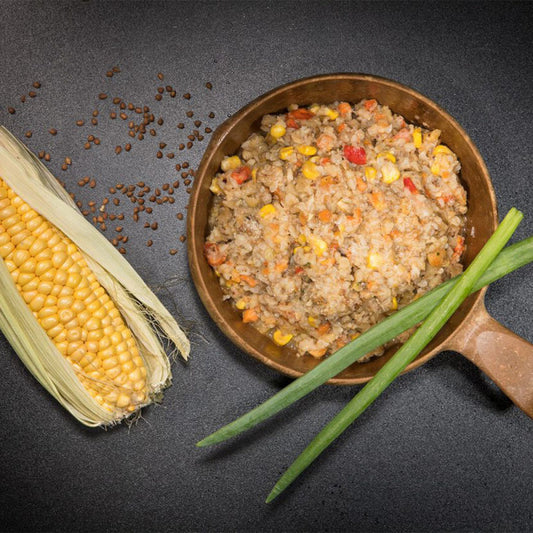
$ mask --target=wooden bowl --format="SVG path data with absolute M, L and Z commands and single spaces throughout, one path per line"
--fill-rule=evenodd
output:
M 468 196 L 465 265 L 469 264 L 496 228 L 497 222 L 497 204 L 487 169 L 476 147 L 461 126 L 444 110 L 425 96 L 410 88 L 393 81 L 372 75 L 340 73 L 310 77 L 281 86 L 252 101 L 227 120 L 215 131 L 204 155 L 197 173 L 189 204 L 187 221 L 189 264 L 192 277 L 200 297 L 211 317 L 224 333 L 241 349 L 270 367 L 292 377 L 298 377 L 320 363 L 311 356 L 298 357 L 290 348 L 278 346 L 251 326 L 242 323 L 241 316 L 223 296 L 218 280 L 203 254 L 203 247 L 208 231 L 208 214 L 212 199 L 209 186 L 224 156 L 234 154 L 253 131 L 258 131 L 262 115 L 284 111 L 289 104 L 307 105 L 337 101 L 357 102 L 365 98 L 374 98 L 411 122 L 432 129 L 440 128 L 442 142 L 450 147 L 457 155 L 461 164 L 461 179 Z M 461 352 L 492 377 L 516 404 L 533 416 L 533 346 L 503 327 L 488 315 L 483 302 L 486 288 L 468 298 L 424 351 L 407 367 L 406 371 L 414 369 L 441 351 L 450 350 Z M 397 349 L 392 347 L 383 356 L 364 363 L 355 363 L 328 382 L 334 384 L 356 384 L 369 381 Z M 520 380 L 517 376 L 517 366 L 529 373 Z

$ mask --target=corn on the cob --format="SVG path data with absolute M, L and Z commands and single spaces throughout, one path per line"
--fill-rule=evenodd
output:
M 130 266 L 102 235 L 83 218 L 66 192 L 40 162 L 4 129 L 0 127 L 0 328 L 28 368 L 48 391 L 85 425 L 104 425 L 117 422 L 157 399 L 171 380 L 170 364 L 152 323 L 156 323 L 162 335 L 171 340 L 186 358 L 189 351 L 188 341 L 173 318 Z

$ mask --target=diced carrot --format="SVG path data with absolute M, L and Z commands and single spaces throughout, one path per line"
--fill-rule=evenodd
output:
M 253 309 L 246 309 L 242 314 L 242 319 L 243 323 L 249 323 L 257 321 L 259 317 L 255 309 L 251 308 Z
M 429 253 L 427 257 L 428 261 L 430 265 L 437 268 L 442 266 L 443 262 L 442 252 L 435 252 L 433 253 Z
M 206 242 L 204 246 L 204 254 L 210 266 L 217 266 L 223 264 L 226 260 L 226 255 L 221 252 L 219 246 L 215 243 L 210 242 Z
M 349 221 L 355 224 L 359 224 L 362 220 L 362 213 L 360 208 L 356 208 L 354 211 L 353 215 L 350 215 L 346 217 L 348 221 Z
M 300 126 L 296 121 L 294 118 L 287 118 L 286 122 L 287 128 L 298 129 L 300 128 Z
M 332 185 L 334 181 L 332 176 L 325 176 L 320 179 L 320 187 L 325 188 L 329 188 L 330 185 Z
M 328 209 L 324 209 L 318 213 L 318 217 L 320 221 L 325 223 L 330 222 L 332 218 L 332 214 L 330 210 Z
M 457 239 L 457 243 L 455 247 L 454 246 L 454 251 L 453 258 L 457 260 L 462 254 L 464 252 L 465 248 L 465 241 L 464 237 L 458 235 Z
M 275 266 L 275 270 L 280 273 L 284 272 L 288 267 L 288 263 L 287 261 L 283 261 L 281 262 L 276 264 Z
M 317 137 L 316 142 L 317 147 L 321 150 L 325 151 L 329 151 L 333 148 L 334 138 L 331 136 L 327 134 L 322 134 Z
M 251 287 L 255 287 L 257 285 L 257 281 L 252 277 L 247 275 L 241 274 L 240 275 L 240 279 L 246 283 Z
M 293 119 L 300 120 L 307 120 L 315 116 L 312 112 L 304 108 L 299 108 L 288 112 L 288 117 Z
M 327 334 L 331 329 L 331 325 L 329 322 L 325 322 L 321 324 L 316 329 L 318 334 L 322 336 L 323 335 Z
M 347 102 L 340 102 L 338 106 L 338 110 L 341 115 L 342 116 L 346 116 L 350 113 L 352 109 L 350 104 Z
M 324 157 L 320 159 L 320 164 L 323 165 L 327 164 L 331 162 L 331 159 L 328 157 Z
M 316 358 L 320 358 L 324 356 L 327 350 L 326 348 L 322 348 L 324 349 L 309 350 L 309 354 Z
M 370 201 L 376 210 L 380 211 L 386 208 L 386 204 L 383 193 L 380 191 L 375 191 L 371 193 L 370 197 Z
M 358 177 L 357 176 L 356 182 L 358 191 L 363 192 L 367 189 L 367 184 L 362 178 Z
M 299 221 L 302 225 L 306 225 L 308 220 L 307 219 L 307 215 L 303 212 L 299 212 L 298 217 Z
M 321 265 L 326 266 L 331 266 L 335 265 L 336 261 L 337 260 L 333 257 L 328 257 L 330 258 L 325 259 L 320 262 Z
M 377 101 L 374 99 L 370 99 L 365 101 L 364 106 L 367 110 L 372 111 L 377 105 Z
M 376 113 L 375 114 L 375 120 L 379 123 L 386 118 L 386 115 L 380 112 Z
M 342 123 L 338 125 L 337 129 L 338 133 L 340 133 L 346 128 L 346 124 L 344 123 Z

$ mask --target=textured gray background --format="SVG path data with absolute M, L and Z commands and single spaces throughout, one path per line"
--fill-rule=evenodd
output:
M 532 529 L 532 423 L 475 368 L 458 354 L 446 353 L 397 381 L 273 506 L 262 502 L 277 478 L 322 426 L 353 396 L 355 388 L 322 388 L 297 405 L 239 439 L 212 450 L 196 450 L 194 442 L 277 391 L 289 381 L 260 365 L 232 346 L 214 326 L 197 297 L 188 275 L 185 247 L 177 239 L 186 224 L 174 218 L 188 200 L 182 184 L 175 204 L 153 212 L 161 228 L 155 233 L 126 217 L 128 259 L 150 284 L 169 286 L 162 298 L 190 328 L 193 349 L 190 365 L 176 364 L 174 386 L 167 392 L 163 406 L 146 409 L 143 419 L 133 428 L 120 427 L 107 431 L 83 429 L 37 385 L 5 341 L 0 337 L 0 469 L 0 529 L 71 531 L 282 531 L 425 531 L 448 530 L 523 531 Z M 44 149 L 52 154 L 51 168 L 83 202 L 102 197 L 110 185 L 142 179 L 155 187 L 175 177 L 174 163 L 187 159 L 196 167 L 208 139 L 174 161 L 154 158 L 160 139 L 175 147 L 184 136 L 175 126 L 190 107 L 202 121 L 212 109 L 217 116 L 205 123 L 213 127 L 248 101 L 277 85 L 308 75 L 341 71 L 364 72 L 385 76 L 414 87 L 443 106 L 462 124 L 479 148 L 492 175 L 501 214 L 514 205 L 527 214 L 514 240 L 533 234 L 531 92 L 533 4 L 527 3 L 171 2 L 36 2 L 4 1 L 0 3 L 0 121 L 36 151 Z M 487 307 L 498 320 L 531 342 L 532 266 L 494 284 L 488 292 Z M 166 120 L 157 137 L 136 144 L 129 154 L 114 155 L 114 145 L 126 142 L 124 125 L 106 119 L 112 104 L 96 99 L 99 91 L 149 105 Z M 190 90 L 193 99 L 154 100 L 157 71 L 181 94 Z M 88 118 L 95 106 L 102 111 L 99 127 L 75 127 L 75 119 Z M 22 105 L 18 99 L 36 79 L 42 83 L 38 96 Z M 96 131 L 103 144 L 86 152 L 82 146 L 86 135 Z M 86 175 L 98 178 L 96 189 L 78 188 L 76 180 Z M 68 172 L 59 169 L 65 155 L 75 160 Z M 116 64 L 123 71 L 109 80 L 104 72 Z M 51 126 L 60 130 L 55 138 L 46 132 Z M 6 112 L 11 104 L 18 110 L 14 116 Z M 167 252 L 173 246 L 180 250 L 174 257 Z M 22 136 L 30 128 L 34 133 L 30 140 Z M 154 247 L 143 244 L 152 236 Z

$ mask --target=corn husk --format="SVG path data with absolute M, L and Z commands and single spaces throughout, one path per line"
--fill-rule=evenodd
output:
M 171 384 L 170 361 L 163 344 L 173 343 L 184 359 L 188 358 L 190 347 L 188 339 L 172 316 L 132 267 L 107 239 L 83 217 L 70 196 L 43 164 L 20 142 L 4 128 L 0 126 L 0 176 L 10 188 L 36 211 L 59 229 L 77 245 L 94 274 L 116 305 L 134 336 L 147 369 L 148 403 L 160 400 L 163 389 Z M 0 260 L 0 328 L 25 365 L 44 387 L 74 416 L 82 423 L 89 426 L 110 425 L 125 416 L 109 412 L 99 405 L 84 388 L 71 365 L 59 352 L 39 324 L 19 293 L 4 262 Z

